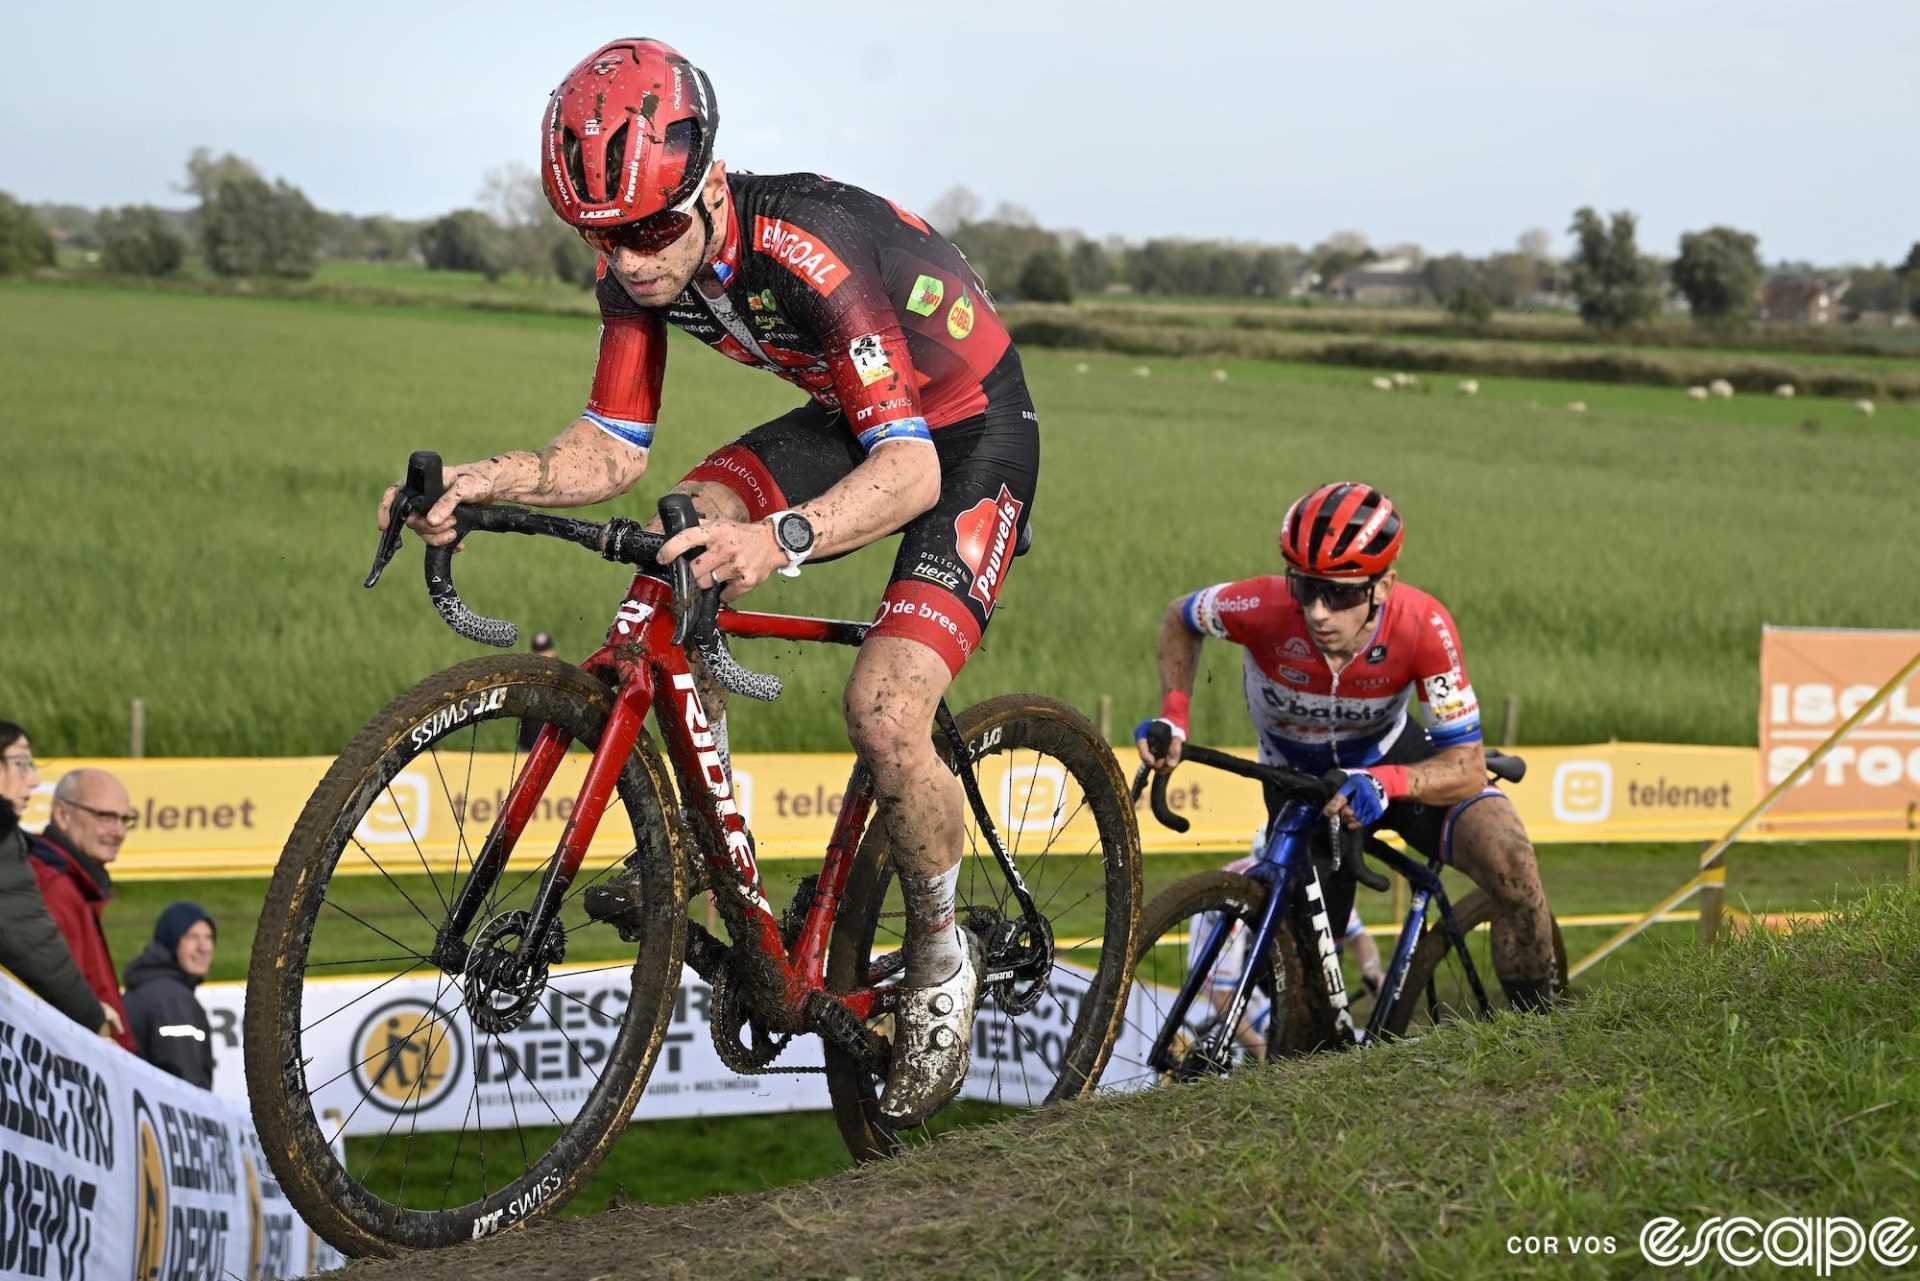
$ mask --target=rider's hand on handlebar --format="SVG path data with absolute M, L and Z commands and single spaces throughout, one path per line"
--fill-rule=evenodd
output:
M 764 522 L 746 523 L 710 518 L 668 540 L 656 557 L 661 565 L 669 564 L 693 547 L 703 549 L 693 562 L 696 586 L 703 590 L 717 582 L 724 585 L 721 600 L 731 602 L 761 584 L 788 563 L 788 557 L 778 547 L 772 526 Z
M 1346 781 L 1328 802 L 1322 811 L 1325 815 L 1336 818 L 1347 828 L 1368 827 L 1380 820 L 1392 796 L 1387 782 L 1370 769 L 1354 769 L 1346 772 Z
M 462 503 L 486 503 L 494 498 L 494 471 L 488 463 L 474 463 L 447 469 L 446 486 L 441 496 L 425 517 L 411 515 L 406 525 L 431 545 L 439 546 L 455 541 L 458 536 L 453 514 L 456 506 Z M 377 511 L 377 526 L 382 530 L 388 529 L 392 505 L 401 487 L 396 484 L 386 489 Z
M 1136 748 L 1142 761 L 1159 773 L 1166 773 L 1180 763 L 1185 735 L 1178 726 L 1164 719 L 1142 721 L 1135 731 Z M 1168 745 L 1163 756 L 1154 754 L 1154 739 L 1165 739 Z

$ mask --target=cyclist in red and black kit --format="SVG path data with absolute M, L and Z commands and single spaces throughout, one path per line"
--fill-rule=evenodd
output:
M 416 527 L 432 542 L 448 541 L 457 502 L 521 501 L 554 508 L 597 503 L 627 491 L 644 475 L 658 420 L 670 323 L 740 362 L 768 370 L 804 390 L 808 401 L 715 451 L 681 481 L 703 521 L 662 548 L 663 564 L 695 547 L 698 585 L 724 584 L 726 599 L 897 532 L 903 537 L 878 618 L 856 661 L 843 704 L 852 745 L 874 777 L 878 817 L 890 840 L 908 914 L 893 1066 L 879 1106 L 895 1124 L 916 1122 L 956 1093 L 967 1069 L 977 985 L 972 939 L 956 925 L 954 903 L 963 824 L 961 785 L 931 749 L 933 710 L 987 627 L 1031 511 L 1038 474 L 1038 424 L 1017 354 L 980 281 L 956 248 L 915 214 L 865 190 L 813 174 L 731 175 L 714 153 L 718 110 L 708 77 L 667 44 L 627 38 L 595 50 L 554 91 L 542 120 L 541 170 L 551 207 L 602 254 L 597 294 L 602 322 L 594 384 L 582 415 L 546 446 L 449 469 L 447 494 Z
M 1403 542 L 1403 520 L 1385 495 L 1365 484 L 1339 483 L 1318 487 L 1288 508 L 1278 537 L 1287 572 L 1220 584 L 1173 599 L 1162 622 L 1157 649 L 1164 696 L 1160 719 L 1172 732 L 1166 758 L 1151 755 L 1143 722 L 1136 737 L 1141 759 L 1162 770 L 1179 761 L 1199 652 L 1208 635 L 1243 645 L 1245 694 L 1264 760 L 1317 774 L 1339 767 L 1348 781 L 1325 809 L 1350 827 L 1377 825 L 1399 833 L 1418 852 L 1442 858 L 1480 885 L 1493 901 L 1492 961 L 1510 1002 L 1517 1008 L 1546 1009 L 1555 997 L 1551 921 L 1533 850 L 1517 812 L 1501 791 L 1488 785 L 1478 707 L 1452 617 L 1437 599 L 1398 580 L 1392 566 Z M 1422 702 L 1425 726 L 1408 717 L 1409 692 Z M 1351 899 L 1328 903 L 1333 920 L 1344 919 Z

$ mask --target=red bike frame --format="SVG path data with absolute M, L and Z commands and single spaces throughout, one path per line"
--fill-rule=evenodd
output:
M 870 776 L 858 765 L 850 778 L 806 917 L 790 952 L 779 921 L 765 895 L 746 823 L 736 804 L 730 766 L 718 749 L 683 647 L 673 641 L 672 588 L 658 579 L 636 573 L 602 647 L 579 665 L 613 685 L 613 707 L 560 840 L 559 858 L 539 888 L 526 938 L 543 937 L 582 862 L 650 711 L 654 713 L 680 783 L 682 805 L 694 807 L 723 841 L 700 840 L 718 905 L 737 944 L 758 957 L 758 970 L 778 985 L 785 1009 L 757 1011 L 768 1021 L 798 1029 L 802 1010 L 812 992 L 824 989 L 828 938 L 872 803 Z M 554 725 L 545 725 L 512 787 L 450 914 L 447 929 L 456 938 L 470 925 L 483 893 L 504 866 L 567 752 L 571 737 Z M 725 610 L 718 613 L 718 630 L 731 635 L 858 645 L 867 626 L 823 619 Z M 835 998 L 863 1021 L 893 1007 L 893 989 L 868 987 Z M 670 715 L 657 706 L 665 690 L 677 706 Z

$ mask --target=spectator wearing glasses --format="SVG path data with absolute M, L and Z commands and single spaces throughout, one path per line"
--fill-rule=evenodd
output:
M 114 894 L 108 865 L 116 859 L 134 817 L 126 789 L 110 772 L 86 767 L 68 772 L 54 788 L 51 822 L 33 845 L 33 869 L 48 910 L 88 985 L 104 1005 L 115 1010 L 124 1025 L 126 1012 L 121 999 L 117 972 L 102 925 L 102 913 Z M 134 1041 L 123 1027 L 114 1038 L 131 1053 Z
M 0 719 L 0 963 L 31 990 L 80 1025 L 109 1036 L 123 1035 L 126 1027 L 117 1007 L 104 1005 L 89 986 L 50 912 L 39 888 L 33 865 L 31 836 L 18 824 L 40 782 L 30 740 L 22 726 Z

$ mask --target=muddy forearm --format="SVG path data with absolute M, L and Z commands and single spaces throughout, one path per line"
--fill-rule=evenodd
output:
M 811 556 L 833 555 L 856 549 L 892 533 L 934 506 L 939 499 L 941 476 L 937 454 L 927 445 L 906 442 L 880 447 L 821 497 L 796 508 L 814 528 L 815 542 Z
M 580 418 L 539 451 L 516 451 L 500 455 L 472 467 L 488 466 L 494 470 L 493 499 L 556 508 L 591 505 L 623 494 L 639 481 L 646 469 L 648 453 L 613 439 L 588 420 Z
M 1157 641 L 1157 659 L 1163 694 L 1173 692 L 1191 695 L 1203 638 L 1188 628 L 1184 616 L 1185 596 L 1174 598 L 1164 614 Z
M 1407 767 L 1407 795 L 1416 802 L 1433 805 L 1452 805 L 1477 795 L 1487 783 L 1483 744 L 1475 742 L 1446 748 L 1426 760 Z

